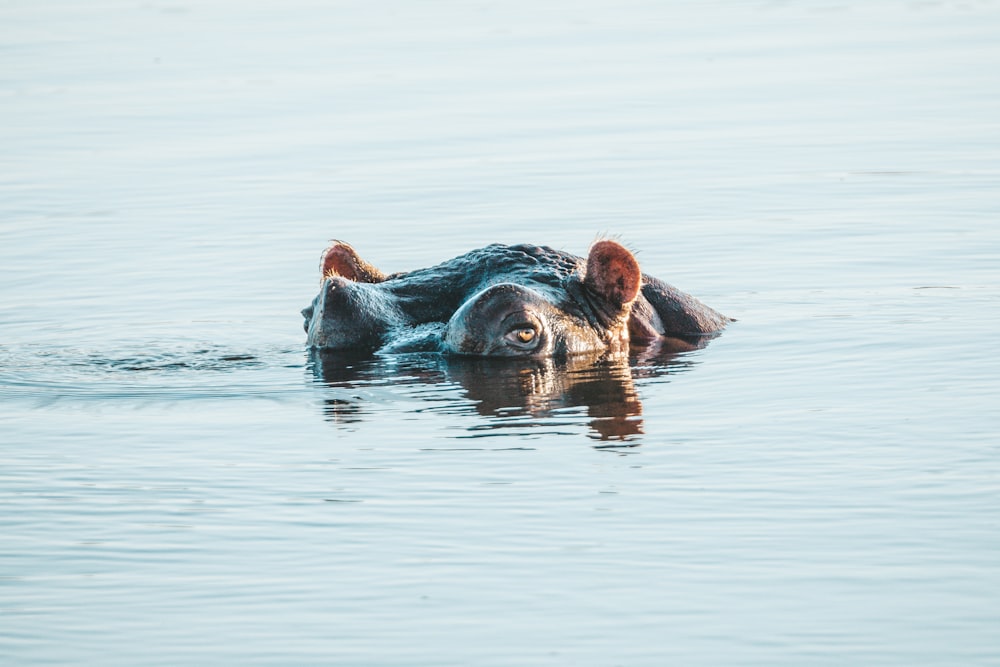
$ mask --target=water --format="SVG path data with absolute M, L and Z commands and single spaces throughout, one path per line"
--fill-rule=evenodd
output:
M 0 10 L 0 604 L 0 664 L 689 665 L 1000 665 L 1000 446 L 998 440 L 1000 257 L 1000 7 L 994 2 L 699 3 L 240 3 L 6 3 Z M 387 272 L 421 267 L 492 242 L 534 242 L 580 253 L 600 233 L 616 234 L 637 251 L 642 267 L 740 320 L 701 352 L 634 364 L 493 366 L 412 354 L 331 367 L 307 358 L 298 310 L 315 294 L 318 256 L 329 237 L 343 238 Z

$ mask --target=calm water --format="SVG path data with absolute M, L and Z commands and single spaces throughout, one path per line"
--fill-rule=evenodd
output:
M 0 10 L 0 664 L 212 665 L 1000 665 L 1000 449 L 1000 4 L 993 2 L 527 3 L 6 2 Z M 318 256 L 329 237 L 345 239 L 384 271 L 418 268 L 491 242 L 535 242 L 582 253 L 601 232 L 615 234 L 638 251 L 642 267 L 740 320 L 706 349 L 670 359 L 615 365 L 458 363 L 426 354 L 337 364 L 307 358 L 299 311 L 314 296 Z

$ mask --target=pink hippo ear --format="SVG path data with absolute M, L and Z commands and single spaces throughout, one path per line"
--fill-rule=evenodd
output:
M 330 247 L 324 251 L 321 261 L 321 278 L 325 279 L 333 276 L 339 276 L 355 282 L 376 283 L 384 281 L 386 277 L 383 273 L 373 266 L 360 258 L 357 253 L 349 244 L 335 240 Z
M 588 257 L 584 285 L 594 293 L 604 297 L 613 308 L 623 310 L 629 307 L 636 298 L 641 287 L 642 275 L 638 262 L 630 251 L 615 241 L 604 240 L 596 242 L 591 248 Z

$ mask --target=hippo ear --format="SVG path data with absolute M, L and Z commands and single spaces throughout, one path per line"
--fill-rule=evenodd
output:
M 603 239 L 592 246 L 589 253 L 584 283 L 591 292 L 604 298 L 614 309 L 625 309 L 635 300 L 641 287 L 642 274 L 637 261 L 632 253 L 619 243 Z
M 387 278 L 383 273 L 373 266 L 360 258 L 357 253 L 349 244 L 335 240 L 330 247 L 324 251 L 321 261 L 321 278 L 325 279 L 332 276 L 340 276 L 356 282 L 373 283 L 383 282 Z

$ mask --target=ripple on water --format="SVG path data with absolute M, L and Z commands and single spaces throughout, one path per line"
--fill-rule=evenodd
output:
M 274 373 L 276 369 L 301 366 L 301 351 L 287 349 L 233 350 L 222 346 L 179 344 L 138 344 L 110 351 L 41 345 L 6 346 L 0 349 L 0 397 L 6 400 L 24 400 L 39 405 L 63 400 L 96 401 L 158 398 L 172 400 L 263 396 L 302 392 L 301 383 L 294 384 Z
M 39 407 L 66 403 L 180 401 L 265 398 L 303 403 L 318 399 L 320 416 L 337 429 L 396 415 L 426 416 L 439 420 L 440 427 L 449 437 L 472 441 L 498 437 L 537 439 L 548 436 L 584 434 L 604 446 L 633 446 L 643 436 L 643 408 L 635 382 L 666 381 L 670 375 L 687 370 L 696 362 L 684 355 L 638 360 L 483 360 L 447 358 L 433 353 L 394 355 L 365 358 L 305 354 L 301 348 L 267 348 L 239 350 L 224 345 L 136 343 L 105 350 L 37 345 L 0 347 L 0 398 Z

